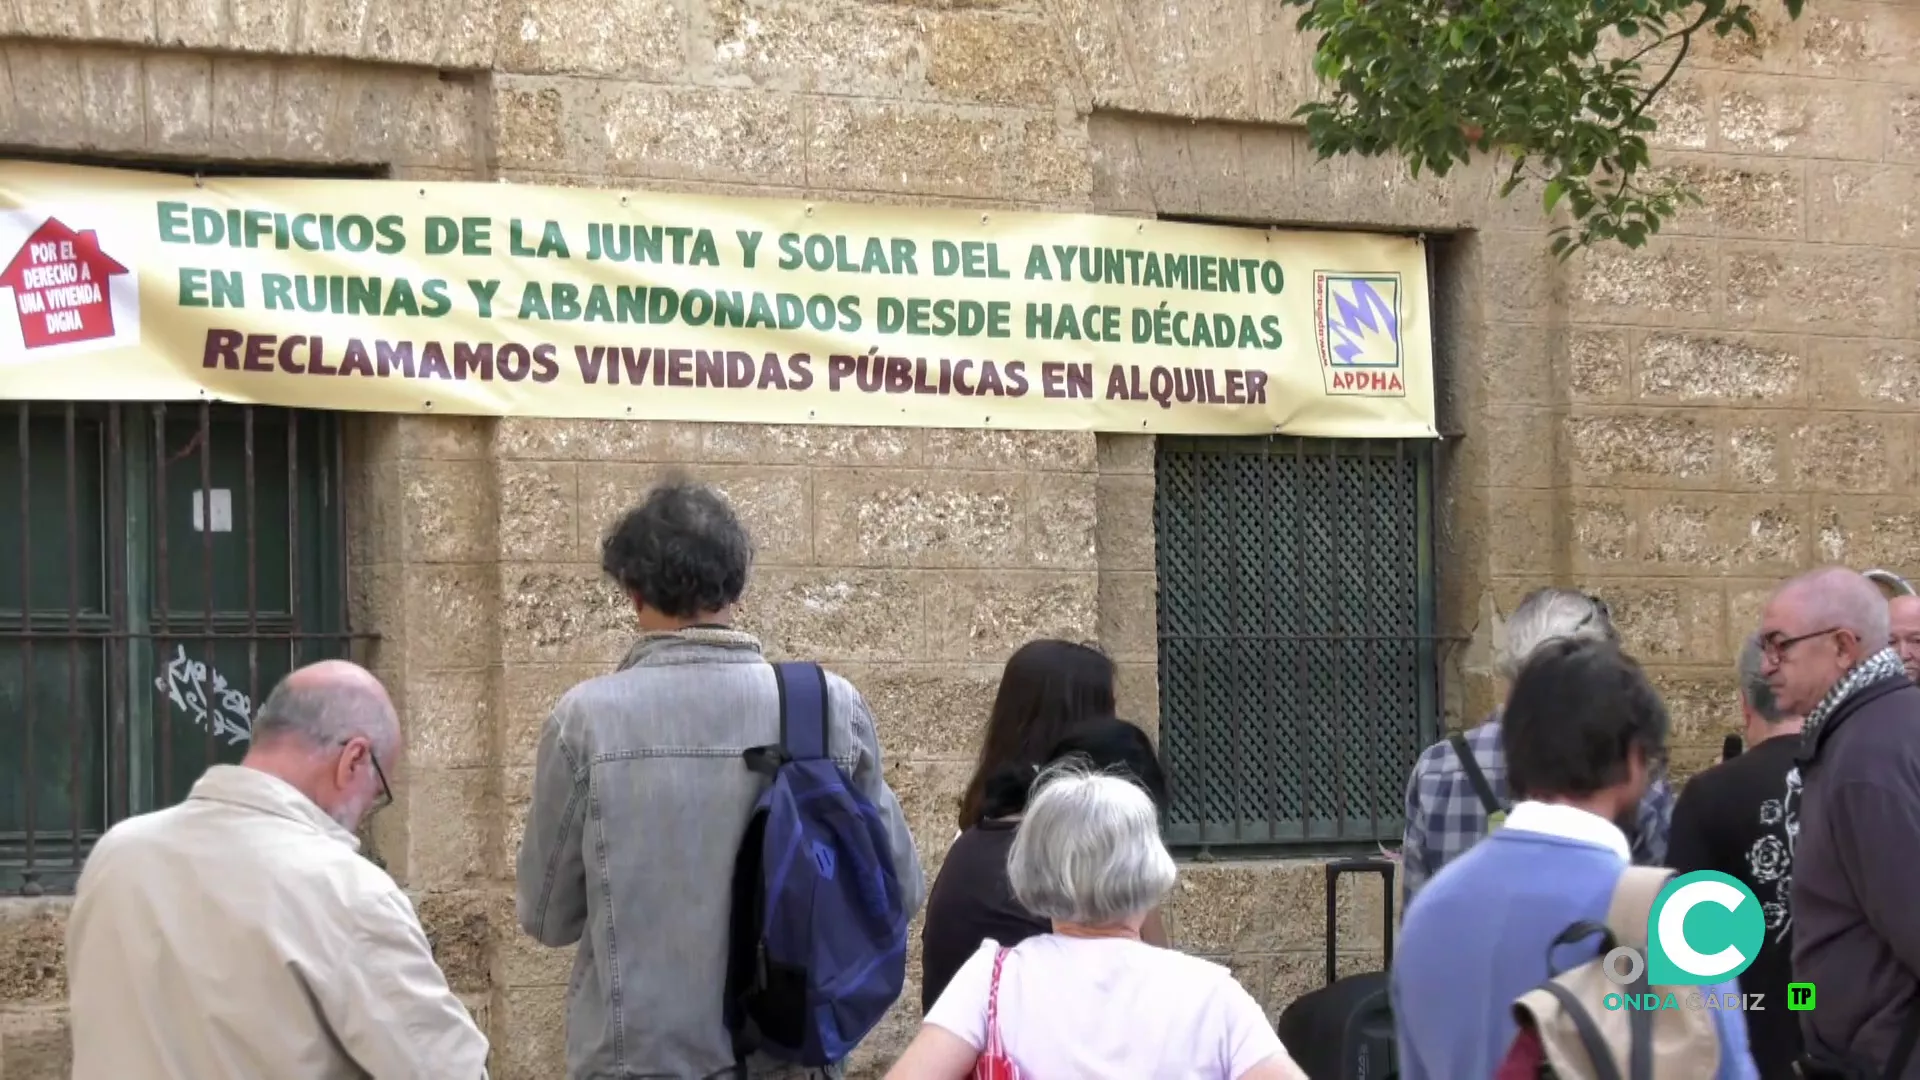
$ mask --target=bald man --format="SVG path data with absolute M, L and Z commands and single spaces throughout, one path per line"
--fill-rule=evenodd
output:
M 254 719 L 251 746 L 240 766 L 213 765 L 178 806 L 122 821 L 100 838 L 80 878 L 68 928 L 67 953 L 75 1080 L 332 1080 L 339 1077 L 484 1079 L 488 1044 L 438 968 L 411 904 L 389 876 L 358 853 L 356 831 L 371 813 L 392 800 L 387 774 L 399 764 L 402 739 L 393 706 L 377 679 L 355 664 L 331 660 L 294 671 L 273 690 Z
M 1920 683 L 1920 596 L 1901 595 L 1893 598 L 1888 605 L 1891 644 L 1899 656 L 1910 678 Z
M 1809 1076 L 1920 1077 L 1913 1042 L 1920 1037 L 1920 742 L 1920 692 L 1889 642 L 1888 603 L 1871 581 L 1849 569 L 1829 567 L 1800 576 L 1784 584 L 1767 603 L 1761 623 L 1762 672 L 1783 711 L 1805 716 L 1797 778 L 1801 784 L 1791 890 L 1793 979 L 1817 986 L 1817 1007 L 1799 1014 L 1807 1057 L 1821 1063 Z

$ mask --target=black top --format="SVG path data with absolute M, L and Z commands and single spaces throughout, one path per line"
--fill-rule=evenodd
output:
M 1816 984 L 1817 1002 L 1813 1010 L 1797 1013 L 1810 1051 L 1848 1054 L 1881 1070 L 1907 1025 L 1920 1017 L 1920 860 L 1920 693 L 1903 673 L 1871 682 L 1840 702 L 1802 750 L 1802 792 L 1792 894 L 1794 918 L 1794 966 L 1799 980 Z M 1915 1054 L 1898 1074 L 1907 1080 L 1920 1079 L 1920 1054 Z
M 1791 980 L 1792 917 L 1789 893 L 1799 816 L 1800 784 L 1794 767 L 1801 740 L 1796 734 L 1768 738 L 1740 755 L 1695 775 L 1683 788 L 1672 814 L 1667 862 L 1680 874 L 1703 870 L 1722 872 L 1747 884 L 1761 901 L 1768 928 L 1757 958 L 1738 979 L 1743 994 L 1763 994 L 1761 1010 L 1744 1012 L 1752 1055 L 1762 1080 L 1791 1080 L 1801 1047 L 1799 1013 L 1787 1010 L 1785 989 Z
M 1051 930 L 1050 922 L 1031 915 L 1014 899 L 1008 878 L 1007 861 L 1015 833 L 1015 823 L 986 820 L 964 832 L 951 846 L 929 892 L 923 936 L 923 965 L 921 1001 L 924 1016 L 963 964 L 989 939 L 1007 947 Z

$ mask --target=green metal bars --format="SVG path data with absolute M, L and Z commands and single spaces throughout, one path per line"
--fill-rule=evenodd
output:
M 1438 640 L 1435 635 L 1430 443 L 1299 439 L 1210 439 L 1162 437 L 1156 453 L 1156 525 L 1161 752 L 1174 790 L 1165 826 L 1168 843 L 1179 848 L 1336 848 L 1398 838 L 1404 826 L 1403 795 L 1410 765 L 1438 733 Z
M 331 414 L 208 404 L 18 403 L 0 410 L 0 895 L 69 891 L 93 842 L 113 822 L 179 801 L 208 764 L 237 761 L 246 749 L 254 710 L 275 682 L 293 666 L 348 651 L 345 522 L 341 485 L 340 424 Z

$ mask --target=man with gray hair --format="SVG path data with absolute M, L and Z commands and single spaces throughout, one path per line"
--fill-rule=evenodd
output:
M 345 1076 L 485 1078 L 488 1042 L 452 992 L 408 899 L 385 872 L 358 854 L 357 830 L 370 813 L 391 801 L 388 773 L 399 764 L 403 739 L 387 693 L 368 671 L 345 661 L 324 661 L 291 672 L 260 706 L 241 765 L 212 765 L 179 805 L 117 823 L 94 847 L 78 883 L 66 937 L 75 1080 L 329 1080 Z
M 1864 575 L 1842 567 L 1825 567 L 1794 578 L 1778 588 L 1764 610 L 1759 634 L 1763 673 L 1783 710 L 1806 714 L 1799 753 L 1801 789 L 1790 905 L 1793 913 L 1792 965 L 1796 982 L 1813 983 L 1820 991 L 1816 1008 L 1800 1013 L 1807 1060 L 1804 1076 L 1920 1077 L 1914 1042 L 1920 1038 L 1920 814 L 1920 694 L 1889 641 L 1887 599 Z
M 1509 801 L 1499 710 L 1483 723 L 1426 748 L 1409 777 L 1406 798 L 1406 824 L 1401 859 L 1406 905 L 1431 877 L 1501 824 Z M 1510 685 L 1530 656 L 1543 645 L 1556 640 L 1619 642 L 1606 603 L 1578 590 L 1549 587 L 1534 591 L 1522 599 L 1505 623 L 1505 643 L 1498 655 L 1496 669 L 1504 686 Z M 1635 863 L 1658 864 L 1664 856 L 1673 795 L 1664 777 L 1656 777 L 1646 790 L 1630 840 Z
M 1695 775 L 1682 789 L 1672 815 L 1667 862 L 1679 874 L 1713 870 L 1733 877 L 1750 887 L 1761 904 L 1767 930 L 1755 960 L 1738 978 L 1742 993 L 1763 995 L 1764 1009 L 1748 1012 L 1749 1045 L 1761 1080 L 1792 1080 L 1801 1049 L 1797 1014 L 1785 1008 L 1787 985 L 1793 981 L 1791 966 L 1792 916 L 1790 901 L 1794 850 L 1799 830 L 1800 779 L 1796 764 L 1804 718 L 1782 708 L 1761 670 L 1765 659 L 1756 635 L 1745 642 L 1736 665 L 1747 752 Z

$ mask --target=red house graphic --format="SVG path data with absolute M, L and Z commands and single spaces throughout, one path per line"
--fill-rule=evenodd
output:
M 57 219 L 50 218 L 31 234 L 0 275 L 0 287 L 11 289 L 25 347 L 32 349 L 110 338 L 115 334 L 110 278 L 131 271 L 103 252 L 94 230 L 76 232 Z

